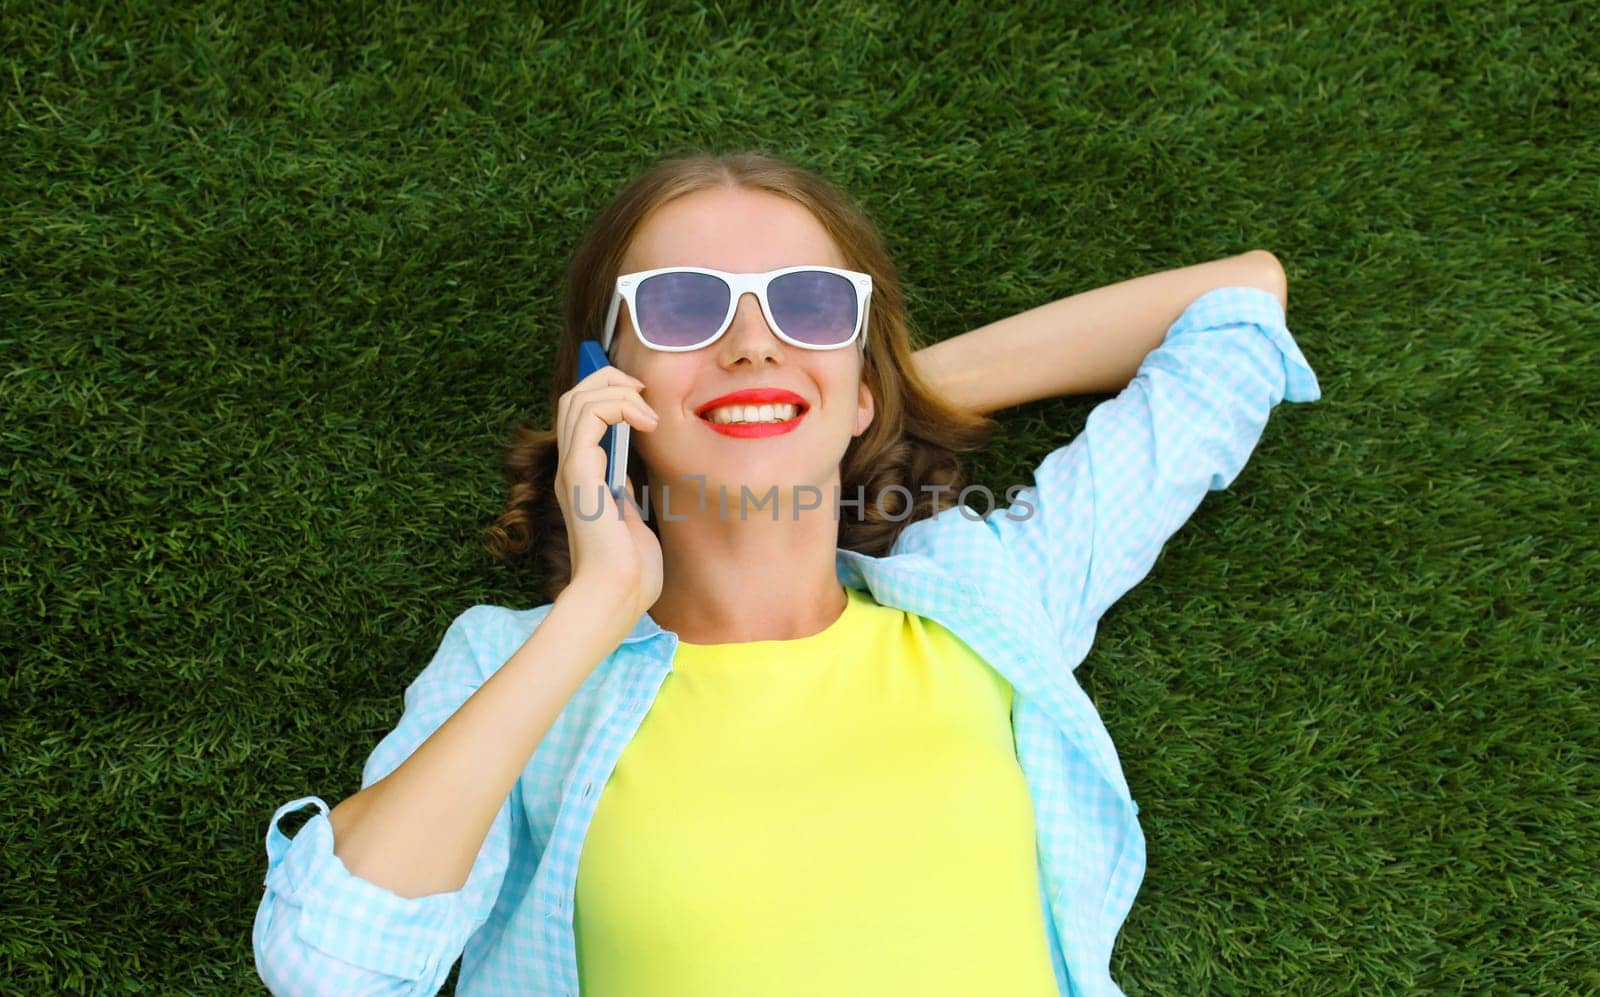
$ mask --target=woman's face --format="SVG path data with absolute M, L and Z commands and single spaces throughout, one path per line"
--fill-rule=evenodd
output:
M 719 486 L 727 489 L 728 508 L 736 511 L 742 485 L 757 499 L 777 484 L 780 504 L 787 509 L 792 485 L 818 486 L 823 507 L 828 509 L 842 457 L 851 439 L 866 430 L 874 413 L 872 394 L 861 378 L 862 356 L 857 346 L 833 350 L 810 350 L 786 344 L 771 331 L 754 293 L 740 298 L 731 327 L 711 345 L 689 352 L 658 352 L 638 341 L 627 307 L 621 307 L 610 353 L 613 364 L 644 382 L 643 397 L 660 418 L 655 430 L 631 433 L 631 446 L 650 471 L 653 483 L 670 485 L 673 514 L 691 509 L 700 497 L 698 484 L 684 476 L 704 475 L 709 501 L 716 504 Z M 672 266 L 697 266 L 737 273 L 762 272 L 806 263 L 849 269 L 831 238 L 806 208 L 787 198 L 767 192 L 725 188 L 699 191 L 670 200 L 644 219 L 622 261 L 621 274 Z M 805 407 L 792 431 L 745 439 L 720 433 L 697 412 L 707 403 L 731 392 L 749 388 L 783 388 L 804 398 Z M 772 515 L 766 508 L 749 515 Z

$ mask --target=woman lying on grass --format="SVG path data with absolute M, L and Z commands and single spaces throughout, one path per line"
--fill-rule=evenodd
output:
M 1285 326 L 1285 273 L 1262 250 L 1090 290 L 912 353 L 901 287 L 879 236 L 859 208 L 815 175 L 780 160 L 751 155 L 666 161 L 639 177 L 592 223 L 568 270 L 551 432 L 523 431 L 507 455 L 511 500 L 490 535 L 496 555 L 541 551 L 553 601 L 532 610 L 476 605 L 454 619 L 432 661 L 406 691 L 404 716 L 366 762 L 361 790 L 332 809 L 315 796 L 285 804 L 268 827 L 269 872 L 253 935 L 259 972 L 275 992 L 435 993 L 459 956 L 461 994 L 1115 994 L 1109 955 L 1145 870 L 1144 839 L 1110 737 L 1073 675 L 1109 605 L 1140 580 L 1207 491 L 1225 488 L 1242 469 L 1276 403 L 1318 399 L 1318 383 Z M 995 426 L 985 413 L 1060 394 L 1110 391 L 1078 437 L 1042 459 L 1031 485 L 1007 489 L 1005 504 L 963 482 L 957 455 L 981 447 Z M 624 421 L 633 431 L 626 492 L 607 491 L 602 434 Z M 601 339 L 613 364 L 577 381 L 579 343 Z M 290 841 L 276 823 L 308 802 L 319 810 Z

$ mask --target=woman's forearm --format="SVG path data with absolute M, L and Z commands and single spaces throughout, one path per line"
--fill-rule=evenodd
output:
M 1207 291 L 1226 286 L 1252 286 L 1271 292 L 1286 306 L 1287 288 L 1283 268 L 1269 251 L 1255 250 L 1237 256 L 1139 277 L 1061 299 L 924 348 L 913 355 L 921 372 L 945 399 L 963 408 L 986 413 L 1040 399 L 1071 394 L 1113 393 L 1128 385 L 1146 355 L 1161 344 L 1167 330 L 1189 304 Z

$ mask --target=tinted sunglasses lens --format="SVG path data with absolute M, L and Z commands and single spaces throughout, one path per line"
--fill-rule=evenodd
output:
M 791 338 L 811 346 L 830 347 L 842 345 L 850 338 L 857 325 L 857 296 L 853 283 L 843 276 L 823 271 L 800 271 L 777 277 L 769 284 L 767 294 L 773 317 L 782 331 Z
M 638 287 L 635 298 L 638 314 L 635 318 L 641 337 L 650 344 L 662 347 L 687 347 L 702 343 L 716 331 L 727 316 L 730 293 L 728 285 L 717 277 L 705 274 L 679 272 L 656 275 L 645 279 Z

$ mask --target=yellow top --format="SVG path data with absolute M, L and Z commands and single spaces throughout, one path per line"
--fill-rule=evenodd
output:
M 574 913 L 578 964 L 583 997 L 841 994 L 1056 995 L 1039 890 L 1032 803 L 1014 751 L 1010 685 L 952 633 L 931 620 L 876 604 L 870 594 L 849 588 L 845 612 L 822 632 L 795 640 L 706 645 L 679 643 L 670 674 L 602 791 L 580 858 Z

